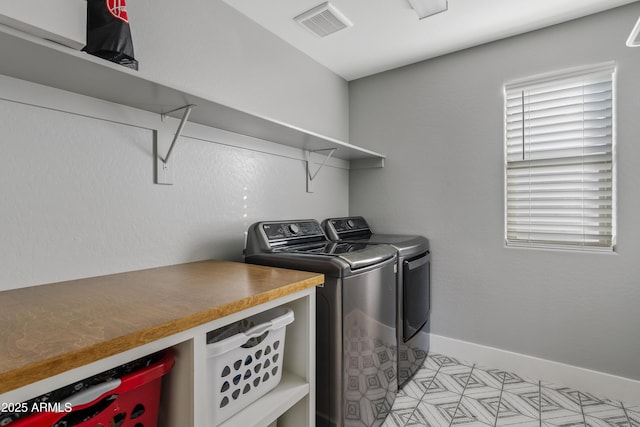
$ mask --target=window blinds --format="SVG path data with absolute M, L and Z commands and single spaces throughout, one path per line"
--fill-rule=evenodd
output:
M 612 249 L 615 243 L 614 138 L 614 92 L 613 88 L 614 64 L 605 64 L 595 68 L 511 84 L 505 87 L 505 150 L 506 224 L 505 228 L 507 245 L 514 245 Z

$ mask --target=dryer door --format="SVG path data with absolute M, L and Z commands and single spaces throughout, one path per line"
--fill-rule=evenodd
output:
M 424 325 L 428 320 L 430 308 L 430 254 L 427 252 L 417 257 L 409 260 L 405 260 L 403 264 L 403 338 L 405 342 L 411 339 Z

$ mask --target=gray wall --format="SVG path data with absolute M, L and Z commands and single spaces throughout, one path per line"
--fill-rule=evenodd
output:
M 28 85 L 24 89 L 10 79 L 0 77 L 0 123 L 2 147 L 0 179 L 0 290 L 209 258 L 240 260 L 247 226 L 258 220 L 345 215 L 348 209 L 348 173 L 345 162 L 334 161 L 317 176 L 314 194 L 306 193 L 302 151 L 187 125 L 186 131 L 198 135 L 184 139 L 175 150 L 175 185 L 167 186 L 153 185 L 152 134 L 147 123 L 160 120 L 155 115 Z M 243 109 L 327 135 L 346 139 L 348 117 L 347 83 L 307 57 L 238 14 L 220 1 L 129 1 L 129 10 L 137 58 L 142 72 L 155 78 Z M 113 110 L 127 120 L 120 122 L 109 119 Z
M 432 333 L 640 380 L 640 268 L 640 224 L 638 220 L 640 175 L 640 119 L 640 49 L 629 49 L 623 44 L 640 13 L 639 2 L 608 12 L 350 82 L 350 142 L 387 154 L 384 170 L 353 170 L 350 175 L 350 214 L 360 214 L 368 218 L 377 231 L 424 234 L 430 238 L 433 252 Z M 503 234 L 503 84 L 508 81 L 545 72 L 610 60 L 617 61 L 618 241 L 616 254 L 602 254 L 505 248 Z
M 136 58 L 140 63 L 140 70 L 158 81 L 164 81 L 227 105 L 342 140 L 348 138 L 348 93 L 347 82 L 238 12 L 221 0 L 188 0 L 179 2 L 168 0 L 135 0 L 127 3 Z

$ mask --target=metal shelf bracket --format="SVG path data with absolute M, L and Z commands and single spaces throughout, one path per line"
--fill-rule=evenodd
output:
M 185 125 L 188 119 L 194 104 L 189 104 L 184 106 L 161 114 L 162 121 L 171 114 L 178 111 L 184 110 L 184 113 L 167 151 L 164 157 L 160 154 L 162 149 L 166 149 L 167 143 L 171 135 L 156 130 L 155 153 L 155 184 L 173 185 L 174 172 L 173 168 L 169 161 L 174 148 L 183 131 Z
M 177 141 L 181 134 L 187 121 L 192 109 L 196 104 L 188 104 L 188 105 L 175 109 L 165 113 L 161 114 L 161 118 L 162 122 L 169 114 L 182 110 L 185 110 L 183 116 L 174 136 L 173 140 L 165 157 L 160 159 L 166 164 L 168 162 L 171 154 Z
M 331 156 L 335 153 L 336 149 L 332 148 L 333 149 L 309 150 L 305 150 L 306 166 L 306 179 L 307 187 L 306 191 L 309 193 L 313 193 L 312 185 L 314 180 L 319 172 L 325 165 Z M 312 153 L 320 153 L 322 152 L 328 152 L 328 153 L 314 173 L 311 170 L 311 157 Z

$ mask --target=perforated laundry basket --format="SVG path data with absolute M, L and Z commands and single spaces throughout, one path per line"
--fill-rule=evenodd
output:
M 207 339 L 207 376 L 209 395 L 212 400 L 209 411 L 211 424 L 215 426 L 221 423 L 278 385 L 281 379 L 286 326 L 295 320 L 292 309 L 278 307 L 209 333 Z

